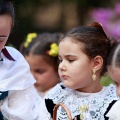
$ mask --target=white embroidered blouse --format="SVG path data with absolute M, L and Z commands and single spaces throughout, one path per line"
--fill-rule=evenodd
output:
M 35 82 L 35 80 L 30 72 L 29 66 L 20 52 L 19 52 L 15 49 L 10 47 L 6 47 L 7 50 L 10 54 L 15 60 L 15 61 L 10 60 L 1 52 L 0 51 L 0 55 L 3 60 L 0 61 L 0 96 L 2 95 L 1 93 L 7 91 L 8 91 L 8 96 L 7 96 L 2 100 L 0 100 L 0 111 L 2 112 L 2 116 L 3 114 L 5 120 L 36 120 L 39 116 L 38 110 L 41 99 L 37 93 L 33 85 Z
M 110 105 L 111 102 L 115 100 L 118 100 L 118 98 L 116 94 L 116 90 L 115 86 L 111 84 L 111 85 L 107 87 L 103 87 L 103 88 L 100 92 L 96 93 L 87 93 L 79 92 L 75 90 L 70 89 L 63 86 L 63 84 L 58 84 L 51 90 L 48 93 L 44 98 L 44 99 L 41 104 L 39 113 L 41 117 L 40 120 L 50 120 L 52 119 L 53 111 L 54 106 L 58 103 L 64 103 L 69 110 L 72 116 L 72 119 L 75 120 L 108 120 L 108 118 L 104 115 L 107 113 L 107 109 Z M 62 107 L 59 107 L 57 113 L 57 120 L 68 120 L 67 117 L 66 113 Z M 82 107 L 81 108 L 85 106 L 87 106 L 87 109 L 83 110 L 78 108 Z

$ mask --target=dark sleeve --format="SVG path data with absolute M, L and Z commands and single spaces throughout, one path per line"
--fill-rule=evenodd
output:
M 4 98 L 8 96 L 8 91 L 2 92 L 0 90 L 0 95 L 1 93 L 0 97 L 0 101 L 4 99 Z
M 105 113 L 104 112 L 104 116 L 105 120 L 109 120 L 108 116 L 107 118 L 106 115 L 115 103 L 117 100 L 113 100 L 109 105 Z
M 1 93 L 0 97 L 0 101 L 4 99 L 4 98 L 8 96 L 8 91 L 2 92 L 0 90 L 0 95 Z M 3 120 L 3 116 L 0 110 L 0 120 Z
M 45 99 L 45 103 L 47 110 L 51 115 L 52 119 L 53 117 L 53 111 L 56 104 L 53 103 L 53 100 L 48 98 L 49 99 Z M 62 89 L 65 89 L 65 86 L 64 85 L 60 85 Z
M 56 104 L 55 105 L 51 99 L 45 99 L 45 104 L 48 111 L 51 115 L 53 119 L 53 110 Z

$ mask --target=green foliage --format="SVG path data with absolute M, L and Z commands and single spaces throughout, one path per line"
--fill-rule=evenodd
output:
M 114 84 L 114 83 L 111 79 L 109 75 L 105 76 L 101 78 L 101 83 L 103 86 L 107 86 L 111 84 L 111 83 Z

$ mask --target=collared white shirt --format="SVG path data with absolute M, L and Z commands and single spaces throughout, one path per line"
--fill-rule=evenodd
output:
M 35 80 L 30 71 L 29 65 L 28 64 L 20 52 L 15 49 L 11 47 L 6 47 L 7 52 L 6 50 L 7 55 L 6 55 L 2 52 L 0 53 L 1 57 L 3 60 L 4 61 L 0 62 L 0 91 L 3 92 L 8 91 L 8 95 L 5 99 L 1 101 L 3 103 L 1 104 L 0 105 L 0 109 L 3 115 L 5 120 L 37 120 L 35 119 L 39 118 L 39 111 L 38 111 L 41 99 L 39 95 L 37 93 L 35 88 L 34 87 Z M 7 56 L 9 57 L 6 57 Z

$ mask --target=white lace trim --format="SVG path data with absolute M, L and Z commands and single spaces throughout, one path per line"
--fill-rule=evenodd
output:
M 109 105 L 113 100 L 117 100 L 118 98 L 116 94 L 116 89 L 114 85 L 110 85 L 109 87 L 104 87 L 100 92 L 93 94 L 88 94 L 87 97 L 85 92 L 85 97 L 83 92 L 81 95 L 81 93 L 74 90 L 68 89 L 69 88 L 62 89 L 59 83 L 58 85 L 48 92 L 44 99 L 50 99 L 52 100 L 54 104 L 56 104 L 60 102 L 65 104 L 70 111 L 72 115 L 72 119 L 73 118 L 76 116 L 81 114 L 81 111 L 79 109 L 80 106 L 88 105 L 88 109 L 85 113 L 84 111 L 84 120 L 104 120 L 104 114 L 106 110 Z M 58 115 L 57 113 L 58 118 L 56 119 L 61 120 L 67 120 L 67 116 L 63 109 L 61 108 L 58 109 Z M 51 118 L 49 113 L 47 112 L 44 102 L 41 105 L 42 110 L 40 111 L 41 116 L 43 116 L 43 118 Z M 50 119 L 45 119 L 48 120 Z M 42 112 L 43 111 L 45 112 Z
M 30 87 L 30 88 L 20 91 L 11 91 L 6 99 L 4 100 L 2 105 L 1 106 L 1 110 L 4 117 L 9 120 L 36 120 L 36 119 L 39 115 L 39 107 L 41 100 L 41 99 L 34 88 L 35 87 Z

